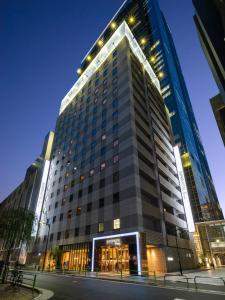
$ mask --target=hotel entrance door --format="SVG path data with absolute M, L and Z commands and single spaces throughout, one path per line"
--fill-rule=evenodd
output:
M 107 246 L 101 246 L 100 251 L 99 263 L 100 269 L 103 272 L 121 272 L 121 270 L 124 272 L 129 271 L 129 250 L 128 245 L 114 246 L 109 245 L 111 246 L 105 245 Z

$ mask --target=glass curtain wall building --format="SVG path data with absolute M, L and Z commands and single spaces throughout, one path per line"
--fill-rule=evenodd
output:
M 170 30 L 160 9 L 157 0 L 142 0 L 138 1 L 126 0 L 122 6 L 113 18 L 115 25 L 121 23 L 123 19 L 127 19 L 133 34 L 140 44 L 144 53 L 151 64 L 160 82 L 163 97 L 166 105 L 169 110 L 172 127 L 175 143 L 179 145 L 188 188 L 189 197 L 191 201 L 192 210 L 195 222 L 200 221 L 218 219 L 224 218 L 222 213 L 218 200 L 212 179 L 196 122 L 178 58 Z M 95 55 L 98 45 L 94 45 L 85 58 L 79 70 L 80 73 L 85 69 L 88 63 L 88 59 Z M 104 43 L 110 33 L 110 25 L 101 33 L 101 42 Z
M 193 0 L 193 4 L 196 11 L 194 18 L 199 37 L 202 47 L 220 92 L 221 93 L 210 99 L 212 107 L 220 132 L 222 138 L 225 146 L 225 54 L 224 56 L 225 46 L 224 40 L 225 34 L 225 0 L 207 0 L 203 1 L 197 0 Z

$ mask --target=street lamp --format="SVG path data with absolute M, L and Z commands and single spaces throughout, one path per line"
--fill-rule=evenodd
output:
M 178 259 L 179 265 L 180 273 L 183 277 L 183 273 L 181 261 L 179 250 L 178 244 L 177 233 L 182 231 L 186 232 L 185 229 L 175 228 L 176 232 L 175 238 L 176 240 L 176 246 Z
M 47 253 L 47 250 L 49 237 L 50 229 L 50 223 L 46 222 L 48 223 L 41 223 L 43 224 L 47 226 L 48 226 L 48 232 L 46 244 L 44 257 L 43 261 L 42 270 L 43 273 L 44 269 Z

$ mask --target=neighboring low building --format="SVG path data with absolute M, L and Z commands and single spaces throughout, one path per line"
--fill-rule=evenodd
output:
M 225 266 L 225 220 L 214 220 L 216 221 L 211 221 L 199 223 L 196 223 L 196 232 L 194 237 L 196 248 L 197 256 L 198 254 L 199 263 L 208 267 L 215 265 L 215 267 Z
M 35 236 L 37 233 L 37 225 L 39 221 L 42 205 L 45 188 L 46 181 L 49 169 L 50 161 L 51 150 L 54 137 L 54 132 L 49 132 L 45 139 L 41 155 L 28 167 L 25 177 L 22 183 L 5 199 L 1 202 L 0 207 L 0 219 L 2 214 L 6 213 L 7 210 L 14 209 L 23 208 L 34 213 L 35 217 L 34 225 L 32 235 L 35 240 Z M 14 245 L 15 248 L 11 255 L 11 261 L 16 261 L 20 255 L 20 262 L 24 264 L 26 257 L 24 250 L 24 245 Z M 4 258 L 4 255 L 8 249 L 5 248 L 5 241 L 0 239 L 0 259 Z M 45 181 L 45 184 L 42 183 Z

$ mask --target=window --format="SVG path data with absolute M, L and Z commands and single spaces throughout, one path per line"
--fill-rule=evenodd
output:
M 87 225 L 85 229 L 85 235 L 90 235 L 91 230 L 91 226 L 89 225 Z
M 112 116 L 114 120 L 117 119 L 118 119 L 118 111 L 114 111 L 112 115 Z
M 114 124 L 116 125 L 113 125 L 113 133 L 117 133 L 118 131 L 118 124 Z
M 66 202 L 66 198 L 63 198 L 62 201 L 62 207 Z
M 94 169 L 91 169 L 89 172 L 89 176 L 93 176 L 94 174 Z
M 113 162 L 114 164 L 118 162 L 119 160 L 119 156 L 117 155 L 116 154 L 113 158 Z
M 101 188 L 105 187 L 105 179 L 101 179 L 100 182 L 99 187 Z
M 118 105 L 118 99 L 114 99 L 112 103 L 113 108 L 116 108 Z
M 69 198 L 69 202 L 72 202 L 73 200 L 73 194 L 71 194 Z
M 50 241 L 53 241 L 53 233 L 51 233 L 50 236 Z
M 81 190 L 79 190 L 78 193 L 78 198 L 81 198 L 82 196 L 83 191 Z
M 118 182 L 119 180 L 119 172 L 115 172 L 114 174 L 113 172 L 113 182 Z
M 96 141 L 95 141 L 91 143 L 91 149 L 93 150 L 94 149 L 96 145 Z
M 58 183 L 59 181 L 59 184 L 62 180 L 62 177 L 59 177 Z
M 64 185 L 64 191 L 67 191 L 68 187 L 68 185 Z M 61 193 L 60 192 L 60 190 L 57 190 L 57 194 Z
M 57 240 L 60 240 L 61 236 L 61 232 L 58 232 L 57 235 Z
M 104 206 L 104 198 L 100 198 L 99 201 L 99 208 L 105 207 Z
M 90 212 L 92 209 L 92 203 L 91 202 L 87 204 L 87 212 Z
M 114 50 L 113 53 L 113 57 L 116 57 L 117 55 L 117 50 Z
M 55 202 L 55 208 L 59 207 L 58 206 L 58 202 Z
M 90 157 L 90 162 L 94 162 L 96 157 L 95 156 L 93 153 Z
M 113 195 L 113 203 L 118 203 L 120 199 L 120 197 L 119 192 L 115 193 Z
M 113 229 L 115 230 L 120 229 L 120 219 L 114 219 L 113 222 Z
M 71 219 L 72 215 L 72 210 L 69 210 L 67 213 L 67 218 L 70 219 Z
M 68 239 L 69 237 L 69 230 L 66 230 L 65 233 L 65 239 Z
M 101 150 L 101 155 L 104 155 L 106 152 L 106 147 L 102 147 Z
M 92 193 L 93 189 L 93 185 L 89 185 L 88 188 L 88 193 Z
M 99 223 L 98 226 L 98 232 L 104 232 L 104 223 Z
M 54 224 L 56 220 L 56 216 L 53 216 L 53 222 Z
M 50 194 L 52 195 L 49 197 L 53 198 L 54 194 L 54 192 Z
M 104 79 L 103 84 L 103 85 L 107 85 L 107 79 Z
M 75 236 L 79 236 L 79 228 L 77 228 L 79 227 L 75 228 Z
M 105 97 L 102 102 L 103 105 L 106 104 L 107 100 L 107 98 Z
M 117 139 L 113 141 L 113 147 L 117 147 L 119 144 L 119 140 Z
M 114 76 L 117 75 L 117 67 L 115 67 L 112 72 L 113 77 Z
M 101 162 L 100 169 L 102 172 L 106 167 L 106 163 L 104 161 L 102 164 Z
M 81 207 L 77 207 L 76 214 L 76 215 L 80 215 L 81 213 Z
M 84 180 L 85 178 L 82 174 L 80 177 L 80 182 L 82 183 Z
M 106 140 L 106 134 L 103 134 L 101 138 L 102 141 Z
M 103 73 L 104 78 L 107 74 L 108 73 L 108 69 L 105 69 Z
M 60 216 L 59 220 L 62 221 L 63 219 L 63 213 L 61 213 Z
M 75 180 L 72 180 L 71 183 L 71 188 L 75 186 Z
M 106 120 L 103 120 L 101 126 L 102 130 L 103 129 L 105 128 L 107 124 Z

